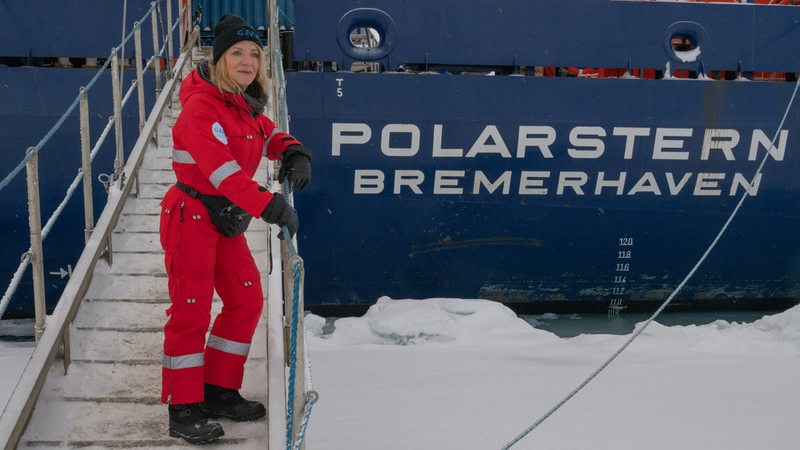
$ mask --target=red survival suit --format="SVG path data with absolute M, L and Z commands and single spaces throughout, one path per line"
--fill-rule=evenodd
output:
M 229 239 L 220 234 L 212 223 L 205 207 L 200 201 L 174 186 L 166 193 L 161 203 L 160 232 L 172 306 L 166 311 L 169 318 L 164 329 L 164 350 L 162 376 L 162 402 L 173 404 L 197 403 L 204 400 L 204 382 L 232 389 L 241 389 L 244 366 L 263 305 L 263 296 L 259 272 L 243 234 Z M 277 131 L 274 123 L 247 102 L 243 96 L 223 93 L 208 81 L 208 66 L 203 64 L 181 83 L 179 96 L 183 109 L 173 128 L 173 169 L 179 182 L 203 194 L 223 195 L 257 219 L 274 196 L 260 188 L 252 178 L 263 156 L 277 160 L 289 145 L 301 144 L 288 134 Z M 215 320 L 207 343 L 206 336 L 210 322 L 212 298 L 215 288 L 223 302 L 222 311 Z M 255 82 L 246 92 L 255 92 L 262 101 L 266 96 Z

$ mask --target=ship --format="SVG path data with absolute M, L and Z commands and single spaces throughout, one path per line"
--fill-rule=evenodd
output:
M 382 295 L 394 298 L 460 297 L 497 300 L 520 312 L 652 311 L 676 290 L 709 248 L 709 255 L 673 299 L 672 310 L 783 307 L 797 303 L 800 292 L 800 241 L 795 229 L 798 221 L 800 109 L 793 101 L 800 61 L 800 7 L 766 4 L 584 0 L 476 2 L 310 1 L 296 3 L 287 82 L 291 131 L 314 150 L 315 180 L 308 192 L 298 194 L 302 248 L 305 253 L 307 306 L 329 313 L 370 302 Z M 715 244 L 715 239 L 744 196 L 743 204 Z
M 800 66 L 800 9 L 787 4 L 610 0 L 466 1 L 306 0 L 281 3 L 281 41 L 290 131 L 314 152 L 312 186 L 293 195 L 301 223 L 296 242 L 305 262 L 305 309 L 327 316 L 358 314 L 384 295 L 394 298 L 458 297 L 496 300 L 521 313 L 651 311 L 678 290 L 669 308 L 681 310 L 773 309 L 800 303 L 800 236 L 795 232 L 800 208 L 800 112 L 794 98 Z M 5 139 L 0 167 L 5 175 L 44 134 L 88 77 L 82 65 L 98 65 L 118 38 L 120 25 L 148 10 L 149 0 L 110 3 L 108 11 L 93 11 L 88 2 L 7 5 L 0 22 L 0 95 Z M 48 305 L 52 308 L 82 247 L 81 208 L 73 208 L 62 232 L 44 245 Z M 1 190 L 5 254 L 0 272 L 8 279 L 28 247 L 25 186 L 20 177 Z M 52 157 L 41 169 L 42 187 L 56 195 L 43 197 L 43 210 L 52 211 L 79 164 L 77 118 L 73 127 L 43 151 Z M 212 43 L 214 22 L 225 12 L 235 12 L 257 26 L 268 21 L 263 2 L 222 2 L 192 1 L 193 21 L 200 31 L 202 46 Z M 32 311 L 28 282 L 24 280 L 8 314 L 25 315 Z M 94 113 L 92 129 L 103 128 L 111 108 Z M 137 120 L 131 116 L 122 139 L 136 139 Z M 106 154 L 94 162 L 108 172 L 114 157 Z M 104 192 L 97 188 L 96 209 L 102 208 Z

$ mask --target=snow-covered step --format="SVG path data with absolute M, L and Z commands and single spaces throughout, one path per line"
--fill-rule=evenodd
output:
M 191 446 L 182 440 L 168 437 L 167 412 L 163 405 L 115 401 L 112 397 L 107 401 L 94 401 L 70 400 L 47 405 L 47 410 L 37 408 L 31 421 L 50 420 L 50 425 L 25 434 L 25 439 L 20 448 L 46 448 L 50 447 L 71 448 L 144 448 L 153 449 L 162 447 Z M 264 448 L 266 440 L 266 424 L 262 422 L 239 423 L 226 420 L 221 422 L 227 435 L 220 439 L 218 444 L 204 447 L 208 449 L 237 448 Z

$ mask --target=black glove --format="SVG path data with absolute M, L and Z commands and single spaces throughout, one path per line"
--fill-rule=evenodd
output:
M 293 238 L 299 226 L 298 216 L 295 209 L 287 203 L 282 194 L 275 193 L 270 201 L 261 215 L 262 219 L 269 223 L 287 227 L 291 236 Z M 279 233 L 279 237 L 283 240 L 283 233 Z
M 310 149 L 301 145 L 290 145 L 284 152 L 282 156 L 282 162 L 278 178 L 282 184 L 288 175 L 293 189 L 298 189 L 303 190 L 310 184 L 311 178 L 311 164 L 312 154 Z

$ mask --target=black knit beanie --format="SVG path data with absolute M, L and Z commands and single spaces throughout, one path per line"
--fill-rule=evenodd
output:
M 241 41 L 248 40 L 254 42 L 260 47 L 263 45 L 255 29 L 248 24 L 241 18 L 232 14 L 224 14 L 214 27 L 213 64 L 218 62 L 223 53 L 236 43 Z

